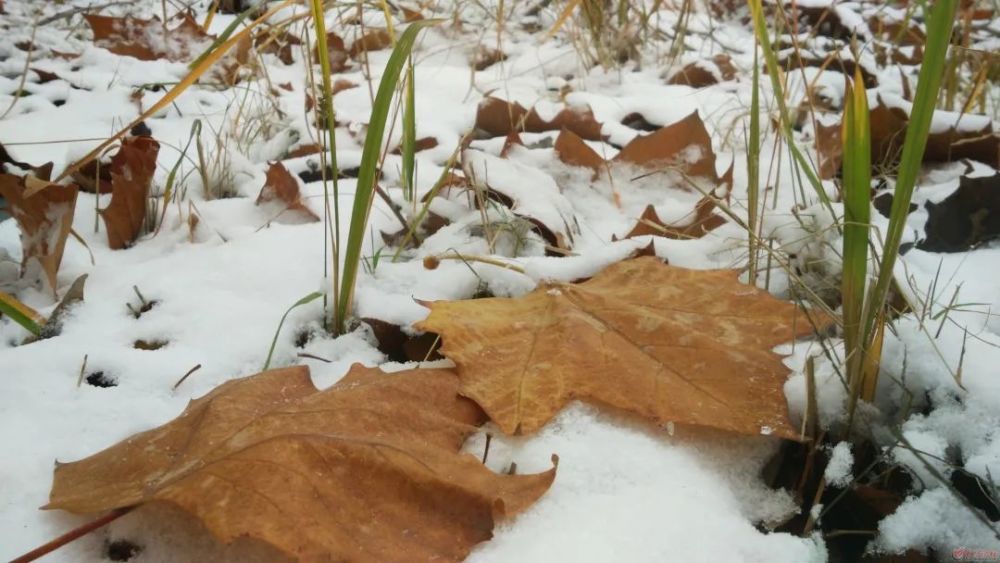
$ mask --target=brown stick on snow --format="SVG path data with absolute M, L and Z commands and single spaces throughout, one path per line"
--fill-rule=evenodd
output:
M 27 563 L 34 561 L 79 538 L 91 532 L 100 528 L 133 510 L 136 506 L 132 506 L 114 510 L 90 522 L 84 524 L 11 561 L 10 563 Z

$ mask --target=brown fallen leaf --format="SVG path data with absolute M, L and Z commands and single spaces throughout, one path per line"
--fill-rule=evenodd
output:
M 346 79 L 337 79 L 332 86 L 331 93 L 335 95 L 340 92 L 343 91 L 358 87 L 358 84 Z
M 991 124 L 986 124 L 981 130 L 960 130 L 953 126 L 941 131 L 929 134 L 923 158 L 923 162 L 951 162 L 963 159 L 975 160 L 996 168 L 1000 168 L 1000 134 L 994 131 Z M 891 168 L 899 163 L 909 117 L 902 108 L 889 105 L 879 96 L 877 104 L 870 108 L 872 166 Z M 839 171 L 841 161 L 840 124 L 833 126 L 821 126 L 816 134 L 821 176 L 825 178 L 832 178 Z M 963 119 L 967 120 L 972 116 L 967 116 Z
M 831 179 L 839 175 L 841 168 L 841 163 L 843 151 L 842 132 L 841 124 L 825 125 L 817 121 L 815 131 L 815 141 L 819 164 L 818 168 L 821 179 Z
M 529 434 L 538 430 L 571 400 L 581 400 L 631 412 L 661 424 L 670 422 L 709 427 L 750 435 L 767 434 L 796 439 L 799 433 L 789 424 L 783 386 L 789 372 L 773 349 L 777 345 L 812 333 L 810 323 L 798 307 L 738 281 L 739 272 L 728 270 L 697 271 L 665 265 L 656 258 L 639 258 L 614 264 L 583 284 L 543 283 L 534 292 L 516 299 L 497 298 L 428 303 L 431 315 L 416 328 L 439 334 L 443 341 L 442 354 L 456 363 L 463 395 L 475 401 L 506 434 Z
M 339 73 L 347 70 L 350 66 L 350 54 L 346 48 L 344 41 L 340 36 L 333 32 L 327 32 L 326 37 L 327 49 L 331 73 Z M 313 48 L 313 59 L 319 61 L 318 50 L 318 44 Z
M 723 199 L 728 203 L 732 191 L 733 181 L 734 164 L 732 164 L 722 176 L 720 189 L 724 191 L 724 195 L 706 194 L 696 203 L 690 219 L 674 224 L 667 224 L 660 219 L 653 205 L 648 205 L 631 231 L 623 238 L 631 238 L 640 236 L 651 235 L 680 240 L 697 239 L 718 228 L 727 222 L 723 216 L 715 213 L 717 199 Z M 618 240 L 616 236 L 612 236 L 613 241 Z
M 67 238 L 70 233 L 79 189 L 74 185 L 63 186 L 49 183 L 47 174 L 42 173 L 42 177 L 1 173 L 0 178 L 0 197 L 6 199 L 6 205 L 19 227 L 23 251 L 22 268 L 22 277 L 33 278 L 43 276 L 54 296 L 57 288 L 57 276 L 63 255 Z M 46 171 L 51 167 L 41 167 Z
M 711 179 L 720 182 L 715 167 L 715 156 L 707 130 L 697 112 L 693 112 L 683 119 L 665 126 L 650 134 L 637 136 L 622 148 L 608 163 L 626 163 L 651 169 L 668 167 L 680 171 L 689 176 Z M 557 138 L 554 149 L 561 162 L 574 166 L 585 166 L 593 169 L 596 175 L 605 167 L 605 160 L 570 130 L 564 129 Z
M 93 32 L 95 44 L 119 55 L 128 56 L 147 61 L 165 58 L 174 61 L 188 60 L 192 55 L 192 49 L 196 50 L 212 38 L 202 28 L 189 13 L 181 13 L 174 19 L 179 19 L 180 23 L 171 28 L 157 19 L 147 20 L 131 17 L 120 18 L 86 13 L 84 17 Z
M 284 205 L 284 209 L 293 212 L 306 222 L 317 222 L 321 219 L 303 203 L 297 179 L 279 162 L 271 163 L 266 173 L 266 182 L 262 188 L 256 201 L 258 206 L 264 203 L 279 202 Z
M 726 223 L 725 218 L 713 212 L 716 204 L 712 198 L 703 197 L 695 206 L 693 221 L 680 225 L 667 224 L 660 219 L 652 205 L 647 205 L 634 228 L 623 238 L 630 238 L 648 235 L 662 236 L 666 238 L 683 240 L 700 238 Z
M 568 107 L 558 112 L 552 120 L 542 119 L 534 108 L 529 111 L 519 104 L 509 102 L 492 97 L 485 97 L 478 106 L 475 127 L 493 136 L 506 136 L 513 132 L 538 132 L 568 130 L 587 140 L 602 140 L 601 130 L 602 126 L 596 120 L 590 108 L 580 108 Z
M 114 250 L 128 248 L 141 234 L 146 218 L 148 200 L 160 144 L 149 136 L 124 138 L 118 151 L 112 158 L 109 169 L 112 195 L 110 204 L 99 212 L 106 226 L 109 247 Z
M 357 58 L 360 54 L 372 51 L 381 50 L 390 47 L 393 43 L 392 37 L 386 29 L 375 29 L 366 33 L 354 41 L 351 46 L 349 53 L 351 58 Z
M 276 369 L 226 383 L 191 403 L 179 417 L 160 427 L 136 435 L 81 461 L 57 464 L 49 503 L 44 508 L 90 513 L 144 504 L 167 503 L 195 516 L 225 545 L 246 537 L 267 543 L 298 561 L 355 561 L 359 562 L 460 561 L 476 543 L 490 539 L 495 520 L 525 509 L 546 491 L 554 479 L 555 469 L 536 475 L 505 476 L 492 473 L 475 458 L 458 452 L 483 415 L 473 404 L 457 396 L 458 379 L 450 369 L 419 369 L 390 374 L 355 364 L 341 382 L 322 392 L 313 387 L 307 367 Z
M 286 65 L 290 65 L 294 63 L 294 53 L 297 47 L 302 45 L 302 40 L 285 30 L 273 28 L 260 30 L 254 37 L 254 47 L 261 53 L 276 55 L 281 62 Z
M 308 144 L 303 144 L 289 151 L 284 158 L 287 159 L 297 158 L 314 154 L 321 152 L 323 148 L 319 143 L 310 143 Z
M 722 81 L 729 81 L 735 79 L 737 71 L 729 56 L 725 54 L 719 54 L 709 60 L 690 63 L 669 78 L 668 84 L 675 85 L 685 85 L 695 88 L 702 88 L 716 84 Z
M 470 62 L 476 71 L 482 71 L 500 62 L 507 60 L 507 55 L 502 51 L 480 45 L 472 52 Z
M 423 138 L 416 139 L 414 143 L 414 152 L 419 152 L 437 147 L 439 143 L 435 137 L 421 137 Z M 401 144 L 391 151 L 391 154 L 398 155 L 402 155 L 402 146 Z

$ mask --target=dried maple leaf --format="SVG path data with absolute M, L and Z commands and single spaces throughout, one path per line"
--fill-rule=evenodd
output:
M 191 57 L 192 49 L 196 50 L 211 38 L 189 14 L 183 13 L 176 18 L 182 20 L 175 27 L 168 29 L 164 23 L 156 19 L 148 20 L 130 17 L 120 18 L 86 13 L 84 17 L 93 32 L 95 44 L 119 55 L 128 56 L 147 61 L 165 58 L 174 61 L 186 60 Z
M 583 284 L 545 283 L 529 294 L 515 299 L 494 298 L 429 304 L 431 315 L 416 328 L 439 334 L 443 341 L 442 354 L 456 363 L 463 395 L 473 399 L 505 433 L 531 433 L 539 429 L 571 400 L 578 399 L 632 412 L 657 422 L 705 426 L 746 434 L 771 434 L 792 439 L 799 435 L 789 422 L 783 388 L 788 372 L 773 347 L 811 333 L 811 325 L 798 307 L 738 281 L 738 272 L 727 270 L 699 271 L 665 265 L 656 258 L 639 258 L 614 264 Z
M 0 197 L 4 198 L 10 213 L 15 219 L 20 230 L 23 250 L 22 276 L 33 278 L 42 273 L 54 295 L 57 285 L 57 277 L 67 238 L 71 230 L 78 190 L 76 185 L 63 186 L 49 183 L 47 173 L 52 167 L 46 166 L 38 169 L 44 171 L 38 177 L 29 175 L 23 176 L 4 173 L 0 174 Z
M 477 543 L 490 538 L 495 519 L 524 509 L 546 491 L 554 478 L 554 468 L 542 474 L 513 476 L 493 474 L 474 457 L 458 453 L 463 441 L 481 420 L 481 411 L 457 396 L 458 380 L 451 370 L 423 369 L 390 374 L 355 364 L 345 378 L 324 392 L 315 390 L 306 367 L 278 369 L 223 384 L 209 394 L 190 403 L 184 413 L 170 423 L 132 437 L 84 460 L 57 465 L 49 503 L 43 508 L 88 513 L 151 503 L 171 504 L 197 517 L 223 544 L 247 537 L 265 542 L 300 561 L 459 561 Z
M 509 102 L 492 97 L 487 97 L 478 105 L 475 127 L 495 136 L 506 136 L 513 132 L 542 132 L 566 129 L 585 139 L 598 140 L 602 138 L 601 131 L 602 125 L 597 122 L 590 108 L 578 108 L 568 107 L 561 110 L 550 120 L 543 119 L 534 108 L 529 111 L 519 104 Z
M 112 158 L 110 166 L 111 188 L 112 197 L 109 205 L 99 212 L 106 226 L 109 248 L 114 249 L 127 248 L 137 239 L 145 223 L 149 193 L 156 166 L 159 144 L 151 136 L 125 138 L 118 151 Z
M 266 173 L 266 181 L 259 194 L 256 204 L 275 202 L 281 202 L 284 206 L 284 210 L 292 211 L 306 222 L 317 222 L 321 219 L 303 203 L 297 179 L 279 162 L 271 163 Z
M 650 168 L 670 168 L 678 170 L 689 176 L 708 178 L 719 181 L 715 167 L 715 156 L 711 143 L 711 138 L 696 111 L 681 120 L 665 126 L 650 134 L 637 136 L 622 148 L 608 163 L 623 163 Z M 605 160 L 570 130 L 564 129 L 557 138 L 554 149 L 561 161 L 569 165 L 590 167 L 597 173 L 605 166 Z

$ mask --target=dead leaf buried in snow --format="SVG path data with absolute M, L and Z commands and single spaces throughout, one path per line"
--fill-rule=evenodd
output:
M 351 46 L 349 53 L 351 58 L 357 58 L 360 54 L 372 51 L 385 49 L 389 47 L 393 44 L 393 40 L 387 30 L 383 29 L 375 29 L 366 33 L 354 41 Z
M 110 204 L 99 212 L 106 226 L 109 247 L 114 250 L 128 248 L 140 235 L 145 223 L 149 193 L 156 166 L 159 144 L 150 136 L 124 138 L 118 151 L 112 158 L 110 166 L 111 188 L 112 195 Z
M 57 277 L 67 238 L 70 234 L 78 193 L 77 185 L 65 186 L 54 184 L 33 176 L 21 176 L 10 174 L 0 174 L 0 196 L 6 199 L 7 205 L 20 230 L 23 250 L 22 275 L 31 278 L 39 274 L 43 275 L 54 296 L 57 286 Z
M 715 156 L 711 143 L 711 138 L 696 110 L 681 120 L 663 127 L 647 135 L 639 135 L 623 147 L 615 157 L 607 161 L 573 132 L 567 129 L 561 131 L 555 143 L 555 151 L 561 161 L 572 166 L 583 166 L 593 169 L 596 175 L 608 164 L 625 163 L 650 169 L 668 168 L 680 171 L 688 176 L 712 179 L 718 184 L 720 180 L 715 168 Z
M 346 48 L 343 40 L 340 36 L 333 32 L 326 33 L 326 42 L 331 73 L 339 73 L 347 70 L 350 66 L 350 54 Z M 319 60 L 318 51 L 318 43 L 313 50 L 313 56 L 314 60 Z
M 598 140 L 602 138 L 601 131 L 602 125 L 597 122 L 590 108 L 567 107 L 561 110 L 550 120 L 543 119 L 535 108 L 528 110 L 516 102 L 512 103 L 493 97 L 485 97 L 478 106 L 475 127 L 494 136 L 506 136 L 513 132 L 537 132 L 554 131 L 566 129 L 585 139 Z
M 266 175 L 265 184 L 262 188 L 256 202 L 258 206 L 264 203 L 278 202 L 284 206 L 284 210 L 291 211 L 303 220 L 297 222 L 317 222 L 321 219 L 303 203 L 297 179 L 278 161 L 269 165 Z M 284 213 L 278 216 L 279 220 Z
M 441 335 L 443 355 L 456 363 L 463 395 L 475 401 L 506 434 L 536 432 L 568 403 L 577 399 L 634 413 L 655 422 L 703 426 L 744 434 L 766 434 L 795 439 L 799 435 L 789 422 L 783 387 L 789 372 L 773 347 L 813 333 L 806 315 L 794 304 L 777 299 L 765 291 L 739 282 L 737 270 L 692 270 L 665 265 L 656 258 L 639 258 L 614 264 L 582 284 L 546 283 L 521 298 L 429 302 L 430 316 L 415 327 Z
M 695 88 L 702 88 L 716 84 L 722 81 L 729 81 L 735 79 L 737 71 L 729 56 L 725 54 L 719 54 L 709 60 L 692 62 L 670 77 L 667 84 L 676 85 L 685 85 Z
M 624 238 L 632 238 L 637 236 L 652 235 L 681 240 L 701 238 L 710 232 L 724 225 L 728 221 L 721 215 L 714 212 L 718 205 L 716 200 L 725 200 L 728 204 L 733 186 L 733 180 L 734 162 L 722 176 L 720 189 L 724 192 L 721 196 L 714 193 L 705 194 L 696 204 L 690 219 L 672 224 L 667 224 L 660 219 L 653 205 L 648 205 L 634 227 Z M 613 235 L 612 240 L 617 240 Z
M 563 251 L 571 250 L 579 228 L 572 206 L 553 178 L 543 171 L 473 149 L 468 149 L 462 152 L 463 169 L 467 177 L 459 180 L 474 182 L 478 189 L 483 189 L 490 200 L 498 202 L 512 211 L 514 215 L 528 220 L 550 247 Z
M 181 21 L 175 27 L 168 29 L 165 23 L 155 19 L 149 20 L 130 17 L 120 18 L 86 13 L 84 17 L 93 32 L 95 44 L 119 55 L 128 56 L 147 61 L 165 58 L 174 61 L 183 61 L 191 58 L 192 48 L 196 51 L 211 38 L 189 14 L 183 13 L 178 16 Z
M 592 169 L 595 177 L 613 165 L 623 163 L 652 170 L 663 169 L 678 171 L 686 176 L 707 179 L 715 187 L 721 187 L 726 193 L 720 197 L 728 198 L 733 186 L 733 166 L 720 178 L 716 171 L 716 160 L 709 134 L 697 112 L 693 112 L 680 121 L 667 125 L 648 135 L 640 135 L 623 147 L 615 157 L 607 161 L 579 137 L 567 130 L 560 132 L 555 144 L 556 154 L 562 162 L 571 166 L 580 166 Z M 652 205 L 646 207 L 635 226 L 624 238 L 647 235 L 655 235 L 678 239 L 698 238 L 727 222 L 722 216 L 715 213 L 716 201 L 714 195 L 706 195 L 696 203 L 691 221 L 678 225 L 667 225 L 660 219 Z
M 136 435 L 81 461 L 57 464 L 49 503 L 44 508 L 90 513 L 150 503 L 167 503 L 192 515 L 225 545 L 247 537 L 265 542 L 300 561 L 460 561 L 477 543 L 490 539 L 496 519 L 522 511 L 546 491 L 554 479 L 555 469 L 535 475 L 498 475 L 483 466 L 476 457 L 458 453 L 464 441 L 482 419 L 480 409 L 457 395 L 458 379 L 451 370 L 421 369 L 389 374 L 356 364 L 340 382 L 323 392 L 313 386 L 306 366 L 277 369 L 225 383 L 190 404 L 179 417 L 160 427 Z
M 985 122 L 981 128 L 975 129 L 960 128 L 955 125 L 929 134 L 923 158 L 923 162 L 950 162 L 966 159 L 976 160 L 995 168 L 1000 168 L 1000 135 L 993 131 L 991 123 Z M 870 108 L 872 165 L 890 168 L 899 162 L 909 120 L 909 116 L 903 108 L 892 105 L 879 96 L 877 105 Z M 822 178 L 832 178 L 840 168 L 841 156 L 839 123 L 833 126 L 821 125 L 816 135 L 821 174 Z M 937 115 L 950 114 L 959 126 L 972 120 L 986 121 L 981 116 L 937 111 Z

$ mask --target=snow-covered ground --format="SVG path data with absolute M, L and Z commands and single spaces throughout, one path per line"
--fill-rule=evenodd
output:
M 232 88 L 193 87 L 145 124 L 161 144 L 153 192 L 160 193 L 198 119 L 211 179 L 237 197 L 207 199 L 192 148 L 178 169 L 183 200 L 168 207 L 162 228 L 126 250 L 110 250 L 94 211 L 110 198 L 81 192 L 72 224 L 90 249 L 70 239 L 59 274 L 60 295 L 80 274 L 88 274 L 85 301 L 72 309 L 59 337 L 19 346 L 28 333 L 5 317 L 0 324 L 0 557 L 13 558 L 88 520 L 37 508 L 47 502 L 54 461 L 74 461 L 170 419 L 221 382 L 261 371 L 278 321 L 289 306 L 311 291 L 330 291 L 323 223 L 282 224 L 273 209 L 254 204 L 269 162 L 317 139 L 306 104 L 309 82 L 303 47 L 295 47 L 293 65 L 262 53 L 264 71 Z M 553 452 L 562 460 L 551 491 L 471 553 L 471 561 L 826 561 L 827 549 L 820 531 L 802 537 L 769 530 L 800 512 L 790 492 L 768 488 L 760 471 L 781 445 L 777 439 L 698 432 L 671 434 L 576 403 L 533 437 L 503 437 L 494 431 L 488 466 L 499 472 L 515 461 L 520 472 L 548 470 Z M 417 193 L 426 194 L 476 119 L 477 103 L 490 94 L 552 116 L 565 103 L 589 106 L 611 142 L 621 146 L 640 132 L 619 123 L 634 112 L 655 125 L 671 124 L 697 111 L 711 134 L 718 175 L 734 163 L 733 212 L 746 216 L 746 131 L 754 37 L 738 17 L 720 21 L 698 10 L 690 19 L 689 50 L 667 67 L 668 39 L 641 44 L 641 59 L 610 70 L 588 65 L 564 34 L 545 39 L 563 4 L 526 16 L 529 5 L 514 3 L 499 30 L 494 3 L 441 2 L 423 13 L 454 18 L 422 33 L 416 52 L 416 137 L 437 139 L 436 147 L 417 153 Z M 883 520 L 869 548 L 889 552 L 931 549 L 941 558 L 957 549 L 1000 551 L 997 523 L 983 524 L 940 477 L 958 465 L 989 483 L 1000 471 L 1000 316 L 1000 249 L 995 244 L 958 254 L 907 251 L 898 269 L 904 292 L 928 309 L 905 314 L 886 335 L 874 438 L 889 456 L 919 478 L 904 505 Z M 539 218 L 575 216 L 573 257 L 547 257 L 541 237 L 528 232 L 515 257 L 509 239 L 491 247 L 481 235 L 482 214 L 457 196 L 431 206 L 451 222 L 394 262 L 388 247 L 359 275 L 355 313 L 407 327 L 428 314 L 416 300 L 462 299 L 484 289 L 496 296 L 521 296 L 543 279 L 570 280 L 588 276 L 653 241 L 657 255 L 689 268 L 745 268 L 748 234 L 732 221 L 697 241 L 646 237 L 611 242 L 631 230 L 645 206 L 653 204 L 666 222 L 683 219 L 700 197 L 676 178 L 662 175 L 633 181 L 635 170 L 616 170 L 612 182 L 560 163 L 551 147 L 558 131 L 528 134 L 502 160 L 503 137 L 470 143 L 492 180 L 523 190 L 520 213 Z M 138 86 L 179 81 L 188 71 L 186 62 L 142 61 L 97 48 L 79 14 L 31 24 L 89 1 L 45 2 L 6 0 L 0 54 L 0 116 L 0 141 L 17 160 L 63 168 L 125 125 L 163 94 L 151 88 L 136 102 Z M 813 217 L 828 240 L 810 243 L 791 209 L 802 203 L 788 162 L 769 171 L 766 163 L 789 156 L 769 131 L 762 141 L 767 190 L 765 229 L 801 264 L 822 264 L 805 275 L 836 280 L 839 242 L 821 205 L 800 205 L 798 215 Z M 292 310 L 278 339 L 272 365 L 307 364 L 319 389 L 334 384 L 353 362 L 379 366 L 387 359 L 363 327 L 335 339 L 321 331 L 322 301 Z M 137 511 L 49 556 L 47 561 L 101 561 L 109 540 L 126 539 L 144 547 L 132 561 L 205 561 L 201 544 L 180 542 L 156 516 Z M 382 49 L 336 77 L 360 85 L 336 94 L 336 139 L 341 169 L 358 165 L 376 85 L 390 52 Z M 845 418 L 843 384 L 815 342 L 789 348 L 787 396 L 796 423 L 805 408 L 804 358 L 815 355 L 822 423 L 833 428 Z M 724 51 L 732 57 L 736 79 L 701 88 L 666 84 L 674 70 Z M 923 181 L 914 202 L 943 198 L 957 187 L 964 164 L 941 165 Z M 506 257 L 525 267 L 523 274 L 484 264 L 448 260 L 430 271 L 421 259 L 445 252 Z M 385 204 L 376 198 L 365 255 L 372 262 L 382 244 L 379 231 L 398 232 L 400 224 Z M 835 103 L 844 91 L 840 74 L 791 76 L 791 108 L 802 98 L 802 78 L 817 80 Z M 827 480 L 844 487 L 852 481 L 850 449 L 835 448 Z M 100 13 L 149 17 L 162 9 L 158 0 L 109 4 Z M 401 156 L 386 155 L 381 185 L 401 203 Z M 56 306 L 49 291 L 19 284 L 17 298 L 46 315 Z M 19 261 L 22 247 L 15 221 L 0 222 L 0 247 Z M 323 183 L 300 184 L 307 206 L 323 216 Z M 503 50 L 507 59 L 476 72 L 474 60 L 481 46 Z M 884 95 L 898 95 L 900 71 L 892 65 L 877 70 Z M 788 297 L 789 278 L 776 265 L 768 281 L 771 292 Z M 352 38 L 359 28 L 341 24 L 346 15 L 331 9 L 327 27 Z M 663 9 L 650 25 L 673 32 L 679 11 Z M 340 209 L 351 209 L 355 179 L 340 180 Z M 294 174 L 319 162 L 313 155 L 283 160 Z M 134 287 L 156 305 L 136 319 L 127 306 L 142 306 Z M 78 380 L 99 371 L 117 385 L 104 388 Z M 31 70 L 22 88 L 24 68 L 54 72 L 59 79 L 42 84 Z M 905 243 L 919 238 L 925 217 L 916 212 Z M 209 30 L 220 34 L 235 16 L 219 14 Z M 468 441 L 466 451 L 481 454 L 486 430 Z M 196 21 L 203 21 L 209 1 L 191 2 Z M 167 342 L 158 350 L 135 349 L 136 340 Z M 771 110 L 770 81 L 761 85 L 764 111 Z M 380 10 L 364 13 L 369 25 L 385 25 Z M 295 5 L 274 16 L 275 21 L 308 11 Z M 921 455 L 896 445 L 895 427 Z M 308 19 L 299 19 L 289 32 L 305 38 Z M 510 221 L 510 212 L 494 211 L 493 221 Z M 309 329 L 313 336 L 299 349 L 295 341 Z M 196 364 L 202 366 L 180 385 L 173 385 Z M 30 39 L 36 48 L 29 53 L 15 45 Z M 401 138 L 398 126 L 389 136 L 390 149 Z M 812 143 L 810 124 L 802 132 L 803 144 Z M 188 229 L 192 212 L 200 218 L 196 230 Z

